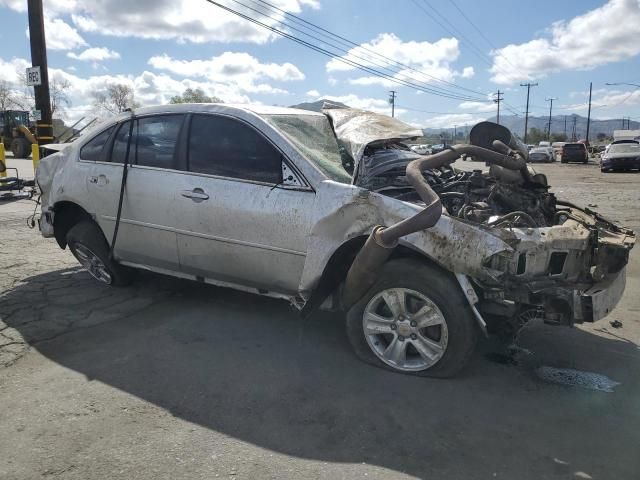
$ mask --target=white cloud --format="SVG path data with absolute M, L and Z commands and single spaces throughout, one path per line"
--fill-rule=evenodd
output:
M 540 78 L 553 71 L 590 69 L 598 66 L 631 58 L 640 53 L 640 44 L 637 40 L 640 36 L 640 0 L 611 0 L 606 4 L 577 17 L 568 22 L 562 21 L 553 23 L 550 28 L 551 38 L 538 38 L 522 44 L 512 44 L 493 52 L 492 81 L 499 84 L 510 84 L 524 80 Z
M 319 94 L 318 90 L 313 89 L 306 92 L 306 96 L 308 97 L 315 98 L 319 98 L 320 96 L 320 92 Z
M 75 0 L 46 0 L 45 5 L 45 14 L 52 16 L 72 12 L 77 8 L 78 2 Z M 0 0 L 0 6 L 6 7 L 19 12 L 27 12 L 27 0 Z
M 466 101 L 468 102 L 463 102 L 459 104 L 460 109 L 472 110 L 476 112 L 492 112 L 496 111 L 497 106 L 493 103 L 488 102 L 484 102 Z
M 285 93 L 287 91 L 259 82 L 266 79 L 284 82 L 289 81 L 301 80 L 305 78 L 304 74 L 294 65 L 290 63 L 277 64 L 273 63 L 262 63 L 254 57 L 244 52 L 225 52 L 220 55 L 204 60 L 178 60 L 165 55 L 151 57 L 148 62 L 154 69 L 165 70 L 182 77 L 192 78 L 213 79 L 220 82 L 232 82 L 242 90 L 253 93 Z
M 214 42 L 239 42 L 264 43 L 276 38 L 275 34 L 216 6 L 200 0 L 139 0 L 127 2 L 120 0 L 103 0 L 82 5 L 77 8 L 72 18 L 77 27 L 83 31 L 114 36 L 156 39 L 172 39 L 197 43 Z M 307 0 L 282 0 L 273 2 L 280 8 L 288 12 L 299 13 L 303 7 L 318 8 L 319 2 Z M 221 3 L 252 17 L 256 17 L 256 13 L 229 0 L 222 0 Z M 276 20 L 260 18 L 266 24 L 275 25 Z M 280 12 L 271 15 L 277 19 L 282 19 L 284 15 Z
M 45 14 L 52 19 L 61 15 L 70 15 L 76 27 L 82 31 L 105 35 L 154 39 L 172 39 L 197 43 L 212 42 L 241 42 L 264 43 L 273 39 L 278 35 L 218 7 L 201 0 L 104 0 L 89 2 L 82 2 L 78 0 L 46 0 L 45 5 Z M 274 5 L 286 12 L 299 13 L 305 8 L 318 9 L 320 5 L 318 0 L 270 0 Z M 0 6 L 4 6 L 20 12 L 26 12 L 26 0 L 0 0 Z M 230 0 L 217 0 L 222 4 L 256 18 L 256 13 Z M 276 20 L 261 18 L 260 20 L 269 25 L 276 25 Z M 285 15 L 278 11 L 271 16 L 279 20 Z
M 344 103 L 350 107 L 371 111 L 388 115 L 391 115 L 391 107 L 386 99 L 374 98 L 362 98 L 355 94 L 337 95 L 331 95 L 321 94 L 316 91 L 314 92 L 319 94 L 315 97 L 318 99 L 323 99 L 331 101 Z M 396 107 L 395 111 L 397 115 L 406 113 L 406 109 L 398 108 Z
M 349 50 L 347 54 L 343 55 L 340 59 L 357 63 L 378 70 L 387 63 L 375 54 L 390 58 L 409 67 L 401 69 L 398 73 L 384 72 L 397 79 L 413 83 L 432 83 L 441 80 L 450 81 L 457 76 L 464 76 L 466 71 L 467 78 L 473 75 L 473 69 L 467 66 L 461 75 L 450 67 L 450 63 L 456 60 L 459 55 L 459 47 L 457 38 L 443 38 L 433 43 L 413 41 L 403 42 L 399 37 L 392 33 L 382 33 L 371 41 Z M 390 87 L 397 84 L 395 80 L 372 76 L 366 76 L 348 80 L 352 85 L 381 85 L 385 87 Z M 343 72 L 352 71 L 358 68 L 337 59 L 331 59 L 326 65 L 327 72 Z
M 88 45 L 86 42 L 81 36 L 76 29 L 72 27 L 61 19 L 56 17 L 52 19 L 47 17 L 45 20 L 45 33 L 47 49 L 54 50 L 70 50 Z M 29 38 L 29 30 L 27 29 L 25 33 Z
M 473 67 L 471 66 L 467 66 L 469 67 L 464 67 L 462 72 L 460 76 L 463 78 L 471 78 L 475 75 L 475 71 Z
M 603 108 L 608 109 L 626 105 L 640 105 L 640 89 L 627 91 L 615 90 L 599 89 L 593 92 L 592 103 L 592 110 L 595 108 Z M 588 108 L 587 97 L 588 99 L 588 92 L 571 92 L 574 93 L 584 93 L 584 103 L 567 104 L 559 105 L 559 109 L 570 111 L 586 111 Z
M 32 66 L 31 62 L 25 59 L 15 57 L 10 60 L 5 60 L 0 57 L 0 79 L 6 81 L 14 87 L 23 87 L 23 77 L 27 68 Z
M 86 61 L 95 62 L 107 60 L 118 59 L 120 58 L 120 54 L 117 52 L 104 47 L 94 47 L 86 49 L 79 54 L 72 52 L 67 52 L 67 57 L 77 60 L 82 61 Z
M 462 114 L 452 114 L 442 115 L 430 118 L 424 121 L 424 126 L 427 128 L 451 128 L 455 126 L 460 127 L 466 125 L 471 125 L 477 123 L 486 119 L 486 117 L 463 112 Z
M 108 85 L 117 83 L 128 85 L 134 89 L 136 100 L 143 105 L 151 105 L 166 104 L 172 96 L 182 94 L 186 88 L 201 88 L 207 95 L 219 97 L 228 103 L 257 103 L 248 95 L 252 93 L 247 91 L 235 81 L 212 81 L 208 79 L 176 78 L 164 73 L 144 71 L 138 75 L 130 75 L 116 74 L 112 75 L 100 74 L 81 76 L 70 71 L 49 67 L 49 74 L 51 79 L 67 80 L 70 85 L 68 93 L 72 104 L 70 108 L 65 109 L 65 120 L 72 122 L 82 117 L 92 118 L 97 114 L 93 105 L 95 93 L 104 92 Z M 24 90 L 21 77 L 26 67 L 31 65 L 25 58 L 14 58 L 10 60 L 5 60 L 0 57 L 0 79 L 8 80 L 19 96 Z M 260 90 L 259 86 L 254 89 Z

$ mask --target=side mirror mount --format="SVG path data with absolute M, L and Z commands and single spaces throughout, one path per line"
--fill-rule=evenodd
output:
M 298 187 L 302 187 L 303 183 L 298 176 L 295 171 L 294 171 L 288 166 L 284 160 L 281 162 L 282 168 L 282 179 L 283 177 L 282 184 L 283 186 Z

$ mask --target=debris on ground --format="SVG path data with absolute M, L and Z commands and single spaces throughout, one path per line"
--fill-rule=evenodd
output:
M 557 368 L 546 366 L 542 366 L 535 370 L 537 375 L 541 379 L 548 382 L 569 386 L 573 386 L 592 390 L 613 393 L 613 389 L 622 383 L 613 380 L 606 376 L 601 374 L 570 369 Z

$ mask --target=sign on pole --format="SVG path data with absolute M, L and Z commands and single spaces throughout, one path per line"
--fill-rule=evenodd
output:
M 27 86 L 39 86 L 42 84 L 41 77 L 41 73 L 40 66 L 31 67 L 26 69 L 26 82 Z
M 34 109 L 33 111 L 32 109 L 31 115 L 32 119 L 36 121 L 41 121 L 42 119 L 42 114 L 41 110 Z

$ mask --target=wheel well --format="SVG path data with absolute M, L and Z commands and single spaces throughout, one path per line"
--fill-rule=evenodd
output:
M 86 219 L 92 220 L 92 217 L 88 212 L 78 205 L 72 202 L 63 201 L 56 204 L 54 208 L 55 215 L 54 218 L 54 235 L 57 242 L 62 249 L 66 249 L 66 237 L 69 230 L 80 221 Z
M 348 271 L 352 264 L 357 254 L 365 243 L 367 236 L 363 235 L 348 240 L 335 250 L 326 265 L 321 277 L 313 291 L 311 296 L 302 309 L 301 314 L 305 317 L 310 315 L 332 294 L 336 292 L 345 279 Z M 427 263 L 449 274 L 451 274 L 422 253 L 413 249 L 406 245 L 400 244 L 394 250 L 388 261 L 390 261 L 401 258 L 413 258 L 417 261 Z

